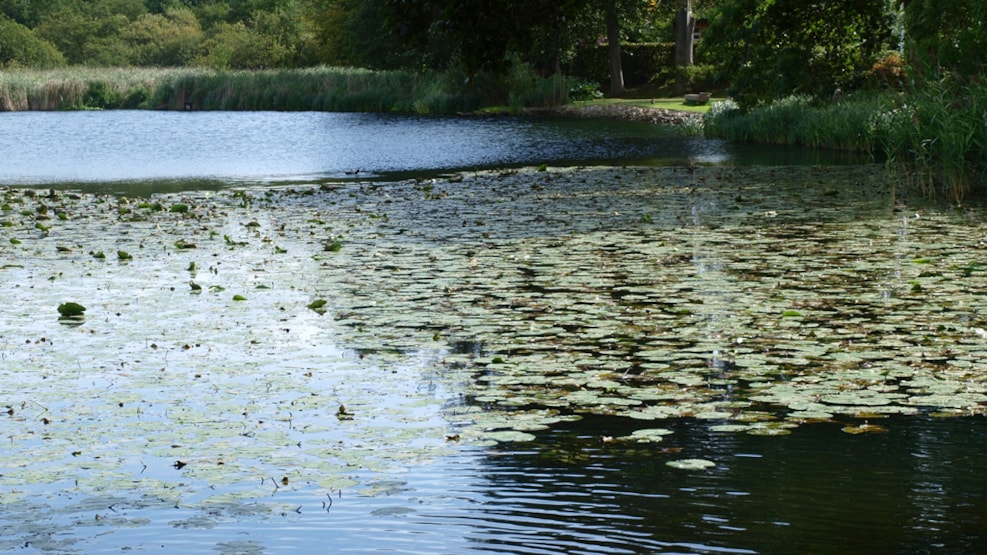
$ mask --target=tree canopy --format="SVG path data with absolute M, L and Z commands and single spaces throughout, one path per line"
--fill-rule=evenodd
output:
M 26 67 L 43 68 L 56 67 L 65 63 L 64 57 L 53 44 L 40 38 L 25 26 L 3 15 L 0 15 L 0 68 L 21 66 Z
M 230 68 L 291 67 L 314 63 L 311 35 L 307 31 L 309 23 L 303 0 L 97 0 L 82 2 L 71 0 L 52 0 L 45 2 L 32 2 L 28 0 L 0 0 L 0 14 L 20 26 L 18 36 L 33 44 L 37 42 L 51 45 L 59 55 L 50 65 L 60 63 L 100 66 L 171 66 L 196 65 Z M 18 59 L 19 65 L 42 66 L 31 58 Z
M 715 14 L 703 42 L 703 52 L 716 66 L 724 81 L 730 84 L 730 93 L 742 104 L 753 104 L 792 94 L 800 93 L 817 96 L 831 95 L 837 89 L 850 90 L 858 86 L 862 78 L 881 54 L 892 47 L 892 27 L 887 3 L 870 0 L 807 1 L 775 0 L 730 0 L 723 3 Z

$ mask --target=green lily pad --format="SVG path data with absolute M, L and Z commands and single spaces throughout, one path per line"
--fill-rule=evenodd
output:
M 78 303 L 72 302 L 66 302 L 58 305 L 57 310 L 60 316 L 68 318 L 83 316 L 87 308 Z

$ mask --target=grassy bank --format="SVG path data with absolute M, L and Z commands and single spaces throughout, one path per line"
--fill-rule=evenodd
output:
M 838 101 L 821 103 L 802 96 L 788 97 L 744 113 L 730 102 L 720 103 L 712 108 L 704 120 L 705 136 L 743 142 L 801 145 L 872 153 L 885 158 L 890 168 L 902 177 L 906 185 L 927 195 L 936 195 L 958 200 L 970 194 L 987 192 L 987 83 L 961 82 L 947 76 L 906 92 L 861 93 Z
M 0 72 L 0 110 L 157 109 L 183 109 L 188 101 L 194 109 L 215 110 L 304 110 L 427 113 L 452 113 L 476 110 L 484 106 L 506 104 L 514 108 L 551 105 L 566 102 L 571 84 L 565 79 L 536 77 L 522 67 L 502 80 L 482 75 L 469 79 L 454 73 L 377 72 L 359 69 L 319 67 L 293 70 L 237 71 L 220 72 L 198 68 L 155 69 L 149 68 L 71 68 L 52 70 L 11 70 Z

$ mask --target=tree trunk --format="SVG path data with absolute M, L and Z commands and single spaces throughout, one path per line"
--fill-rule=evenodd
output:
M 675 62 L 677 68 L 693 65 L 693 39 L 695 27 L 695 18 L 691 10 L 691 0 L 686 0 L 683 8 L 677 14 L 674 27 L 676 40 L 675 57 Z
M 610 95 L 620 95 L 625 92 L 624 83 L 622 72 L 620 38 L 617 9 L 617 0 L 608 0 L 606 12 L 606 26 L 609 56 L 610 60 L 611 78 Z

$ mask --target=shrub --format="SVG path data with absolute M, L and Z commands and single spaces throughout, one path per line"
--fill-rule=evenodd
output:
M 53 44 L 37 36 L 34 32 L 0 13 L 0 68 L 9 67 L 30 67 L 44 69 L 65 65 L 65 59 Z
M 890 52 L 882 57 L 874 63 L 871 69 L 866 76 L 866 82 L 871 86 L 899 89 L 906 83 L 907 77 L 904 61 L 899 53 L 895 52 Z

